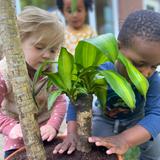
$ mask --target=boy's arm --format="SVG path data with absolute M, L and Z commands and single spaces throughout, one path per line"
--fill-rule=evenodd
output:
M 57 154 L 58 153 L 63 154 L 66 150 L 67 152 L 67 154 L 71 154 L 76 148 L 77 138 L 77 125 L 76 121 L 69 121 L 67 124 L 67 134 L 65 138 L 62 143 L 58 144 L 55 148 L 54 147 L 53 154 Z
M 103 146 L 107 148 L 109 149 L 105 152 L 108 154 L 110 154 L 115 153 L 119 155 L 123 155 L 129 148 L 143 143 L 149 140 L 151 137 L 150 133 L 144 128 L 143 127 L 139 125 L 135 125 L 135 126 L 129 129 L 128 129 L 121 133 L 117 135 L 108 137 L 89 137 L 89 142 L 94 143 L 98 146 Z
M 121 154 L 125 153 L 128 149 L 129 148 L 143 143 L 147 141 L 152 138 L 155 139 L 160 132 L 160 126 L 158 122 L 159 122 L 160 116 L 160 79 L 159 75 L 155 73 L 149 80 L 149 89 L 147 94 L 147 98 L 145 109 L 145 117 L 141 120 L 133 127 L 124 131 L 118 135 L 104 138 L 92 137 L 89 138 L 89 142 L 97 143 L 95 144 L 97 145 L 101 145 L 111 149 L 107 150 L 107 154 L 113 153 Z
M 76 115 L 76 110 L 74 106 L 70 103 L 68 107 L 67 114 L 67 134 L 63 142 L 59 144 L 54 148 L 53 153 L 54 154 L 59 153 L 61 154 L 65 152 L 66 150 L 67 152 L 67 154 L 71 154 L 76 148 L 77 138 L 77 130 Z

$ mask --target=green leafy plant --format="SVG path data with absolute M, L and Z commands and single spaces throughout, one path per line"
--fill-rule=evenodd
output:
M 69 97 L 72 102 L 75 102 L 79 94 L 95 94 L 99 99 L 103 107 L 105 104 L 106 96 L 102 96 L 105 94 L 107 84 L 109 84 L 112 88 L 124 101 L 132 110 L 135 106 L 135 96 L 130 83 L 122 76 L 116 72 L 108 70 L 106 71 L 98 70 L 100 65 L 106 62 L 110 62 L 115 63 L 116 59 L 117 60 L 121 61 L 126 68 L 128 74 L 131 81 L 142 95 L 145 97 L 148 87 L 148 83 L 144 76 L 139 72 L 125 56 L 122 55 L 118 49 L 117 42 L 115 38 L 112 34 L 105 34 L 94 38 L 80 41 L 77 46 L 75 53 L 75 57 L 71 54 L 64 48 L 61 49 L 60 55 L 58 61 L 58 71 L 55 73 L 43 71 L 43 68 L 52 62 L 45 62 L 41 65 L 37 71 L 35 78 L 35 83 L 40 75 L 48 76 L 50 86 L 52 84 L 58 87 L 57 93 L 65 93 Z M 56 95 L 58 94 L 52 93 L 51 96 L 54 97 L 52 94 Z
M 105 34 L 94 38 L 80 41 L 77 46 L 75 52 L 75 57 L 71 54 L 64 48 L 61 49 L 60 55 L 58 61 L 58 71 L 55 73 L 43 71 L 44 65 L 43 63 L 37 71 L 35 81 L 38 79 L 39 75 L 43 75 L 48 77 L 48 85 L 50 86 L 54 85 L 59 89 L 56 91 L 51 93 L 49 97 L 49 101 L 48 103 L 50 108 L 55 99 L 61 94 L 64 93 L 68 96 L 72 104 L 76 106 L 80 105 L 80 106 L 85 108 L 86 105 L 81 105 L 84 103 L 84 99 L 78 104 L 77 103 L 78 99 L 80 99 L 81 95 L 89 95 L 89 99 L 90 99 L 90 95 L 95 94 L 100 102 L 101 106 L 104 107 L 106 106 L 107 92 L 107 86 L 110 85 L 113 90 L 117 93 L 128 106 L 132 111 L 135 107 L 135 95 L 133 91 L 130 83 L 132 83 L 143 96 L 146 97 L 148 86 L 148 82 L 145 78 L 132 64 L 118 49 L 117 42 L 115 38 L 112 34 Z M 127 72 L 130 79 L 129 83 L 123 76 L 112 70 L 100 70 L 99 67 L 102 64 L 106 62 L 111 62 L 114 64 L 117 60 L 121 62 L 125 67 Z M 88 109 L 88 117 L 91 118 L 91 113 Z M 92 100 L 90 100 L 90 109 L 92 104 Z M 86 123 L 81 121 L 79 124 L 81 127 L 81 123 Z M 46 61 L 45 64 L 49 64 Z M 82 117 L 78 119 L 83 119 Z M 82 125 L 83 127 L 86 125 Z

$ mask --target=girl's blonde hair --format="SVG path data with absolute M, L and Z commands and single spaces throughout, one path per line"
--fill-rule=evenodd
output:
M 59 46 L 63 43 L 64 37 L 64 28 L 63 24 L 55 14 L 49 12 L 39 8 L 32 6 L 27 6 L 29 7 L 25 7 L 23 11 L 18 15 L 17 20 L 18 25 L 20 34 L 21 41 L 23 42 L 23 40 L 24 40 L 33 34 L 36 35 L 37 39 L 36 38 L 35 44 L 39 43 L 42 40 L 47 38 L 48 40 L 49 38 L 49 43 L 47 47 L 47 48 L 54 47 L 59 48 Z

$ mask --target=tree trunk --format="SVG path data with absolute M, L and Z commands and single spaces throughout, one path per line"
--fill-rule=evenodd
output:
M 77 107 L 77 129 L 78 137 L 77 150 L 82 151 L 80 152 L 85 152 L 87 153 L 91 151 L 91 147 L 89 143 L 88 142 L 88 137 L 91 136 L 91 125 L 92 109 L 92 102 L 93 98 L 92 95 L 84 95 L 79 98 L 75 106 Z
M 26 64 L 24 59 L 24 55 L 20 46 L 21 46 L 17 27 L 16 22 L 16 18 L 14 4 L 14 0 L 0 0 L 0 43 L 2 43 L 2 51 L 5 57 L 6 57 L 8 69 L 9 73 L 8 72 L 8 77 L 12 85 L 12 88 L 14 93 L 14 97 L 16 101 L 19 114 L 19 118 L 22 128 L 24 142 L 26 146 L 28 159 L 31 160 L 45 160 L 46 158 L 45 151 L 40 137 L 40 133 L 38 124 L 35 117 L 36 117 L 37 109 L 32 97 L 28 74 Z

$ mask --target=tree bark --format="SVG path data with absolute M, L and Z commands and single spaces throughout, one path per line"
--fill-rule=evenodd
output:
M 45 160 L 46 156 L 44 148 L 42 143 L 38 124 L 36 120 L 36 117 L 37 109 L 32 96 L 27 69 L 22 50 L 19 36 L 16 21 L 15 9 L 14 4 L 14 0 L 0 0 L 0 42 L 2 45 L 2 52 L 6 58 L 9 74 L 8 72 L 8 77 L 12 85 L 12 88 L 14 93 L 14 97 L 16 101 L 19 114 L 19 119 L 21 124 L 23 135 L 24 142 L 26 146 L 27 154 L 29 160 Z
M 80 97 L 79 96 L 77 103 L 75 105 L 77 108 L 77 131 L 78 135 L 77 150 L 87 153 L 91 151 L 91 146 L 88 142 L 88 137 L 91 136 L 91 126 L 92 110 L 92 102 L 93 98 L 92 95 L 84 95 Z

